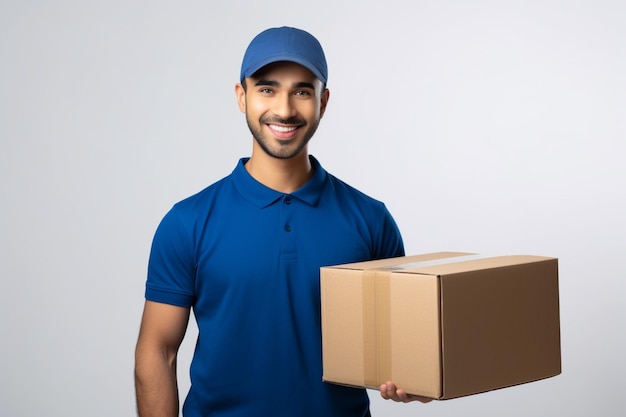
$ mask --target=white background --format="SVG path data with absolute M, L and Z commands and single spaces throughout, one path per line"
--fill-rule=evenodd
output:
M 402 230 L 408 254 L 448 250 L 500 254 L 532 254 L 559 257 L 563 373 L 555 378 L 480 395 L 428 404 L 397 404 L 379 400 L 377 391 L 370 391 L 374 416 L 624 416 L 626 322 L 622 300 L 625 294 L 626 84 L 626 5 L 620 1 L 421 1 L 170 1 L 1 1 L 0 12 L 0 413 L 1 417 L 44 416 L 134 416 L 133 353 L 141 311 L 147 258 L 154 228 L 172 204 L 231 172 L 238 158 L 249 154 L 252 140 L 235 102 L 234 89 L 244 49 L 253 36 L 269 26 L 292 25 L 312 31 L 324 45 L 329 63 L 331 98 L 328 111 L 310 148 L 327 170 L 387 204 Z M 195 329 L 191 326 L 181 354 L 181 391 L 188 389 L 187 370 Z

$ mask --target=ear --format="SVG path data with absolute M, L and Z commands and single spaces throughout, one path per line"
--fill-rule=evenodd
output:
M 324 114 L 330 97 L 330 93 L 329 89 L 326 88 L 323 92 L 321 97 L 320 104 L 320 118 L 322 118 Z
M 247 112 L 246 111 L 246 102 L 245 97 L 246 93 L 241 83 L 237 83 L 235 86 L 235 93 L 237 98 L 237 102 L 240 110 L 243 113 Z

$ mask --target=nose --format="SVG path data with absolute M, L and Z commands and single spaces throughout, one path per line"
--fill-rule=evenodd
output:
M 276 96 L 274 101 L 274 105 L 272 110 L 275 115 L 281 119 L 286 120 L 296 115 L 296 110 L 293 104 L 291 94 L 280 94 Z

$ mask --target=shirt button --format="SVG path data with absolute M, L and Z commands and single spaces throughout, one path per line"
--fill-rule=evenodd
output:
M 286 224 L 284 227 L 285 231 L 290 232 L 291 232 L 292 228 L 289 224 Z
M 285 204 L 289 205 L 289 203 L 290 205 L 292 201 L 291 197 L 287 196 L 284 200 Z

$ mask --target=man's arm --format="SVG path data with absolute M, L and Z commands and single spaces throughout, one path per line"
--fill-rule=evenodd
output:
M 138 416 L 143 417 L 177 417 L 179 410 L 179 403 L 176 370 L 177 353 L 186 331 L 190 313 L 190 309 L 156 302 L 146 301 L 144 308 L 140 331 L 135 353 L 135 382 Z

